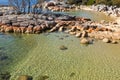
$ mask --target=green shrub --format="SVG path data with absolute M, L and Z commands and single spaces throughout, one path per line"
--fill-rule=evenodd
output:
M 87 5 L 91 5 L 95 3 L 95 0 L 88 0 Z

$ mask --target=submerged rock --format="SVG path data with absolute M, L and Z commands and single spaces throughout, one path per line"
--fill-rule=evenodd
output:
M 38 80 L 46 80 L 50 77 L 46 75 L 42 75 L 44 76 L 40 76 L 39 75 Z
M 24 75 L 20 75 L 22 76 L 19 76 L 18 80 L 33 80 L 32 76 Z
M 85 38 L 82 38 L 80 42 L 82 44 L 89 44 L 89 40 Z
M 8 56 L 1 55 L 0 57 L 0 61 L 2 61 L 8 59 Z
M 10 80 L 11 75 L 10 74 L 9 72 L 4 72 L 6 73 L 0 73 L 0 80 Z
M 67 50 L 68 48 L 66 46 L 62 45 L 61 47 L 60 45 L 60 50 Z
M 72 73 L 71 72 L 70 77 L 72 77 L 76 74 L 74 73 Z

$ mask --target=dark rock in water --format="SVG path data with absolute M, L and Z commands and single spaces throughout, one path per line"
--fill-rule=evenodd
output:
M 69 35 L 65 35 L 64 37 L 69 37 Z
M 89 21 L 90 21 L 92 20 L 88 18 L 84 18 L 84 20 Z
M 5 48 L 4 47 L 0 47 L 0 50 L 4 50 Z M 1 36 L 2 34 L 3 33 L 0 34 Z
M 10 74 L 9 72 L 4 72 L 6 73 L 0 73 L 0 80 L 10 80 L 11 75 Z
M 61 20 L 66 21 L 71 20 L 71 17 L 69 16 L 62 16 L 58 17 L 58 20 Z
M 89 44 L 93 44 L 94 40 L 95 39 L 89 39 Z
M 70 77 L 72 77 L 76 74 L 74 73 L 72 73 L 71 72 Z
M 67 50 L 68 48 L 66 46 L 62 45 L 61 47 L 60 45 L 60 50 Z
M 40 76 L 39 75 L 38 80 L 46 80 L 50 77 L 46 75 L 42 76 Z
M 26 75 L 22 75 L 20 76 L 19 76 L 18 80 L 33 80 L 33 77 L 31 76 Z
M 44 33 L 45 36 L 51 35 L 48 33 Z
M 58 39 L 63 40 L 65 38 L 60 38 Z
M 0 55 L 0 61 L 2 61 L 8 59 L 8 56 L 6 56 L 2 55 L 1 57 Z

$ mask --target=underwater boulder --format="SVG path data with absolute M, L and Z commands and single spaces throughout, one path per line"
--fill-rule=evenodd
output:
M 20 76 L 19 76 L 18 80 L 33 80 L 33 77 L 31 76 L 26 75 L 22 75 Z

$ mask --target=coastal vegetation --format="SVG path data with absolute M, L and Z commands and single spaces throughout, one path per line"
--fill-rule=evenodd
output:
M 120 0 L 68 0 L 68 3 L 73 4 L 80 4 L 89 5 L 96 4 L 100 4 L 113 5 L 120 6 Z

